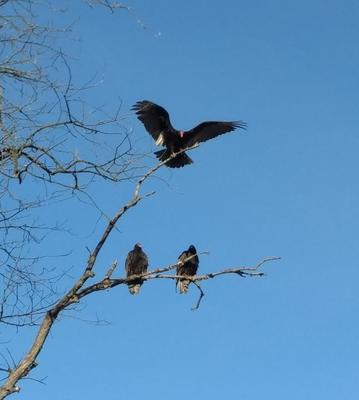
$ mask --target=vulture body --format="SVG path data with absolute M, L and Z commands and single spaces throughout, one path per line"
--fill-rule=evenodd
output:
M 128 253 L 125 264 L 125 268 L 127 277 L 140 274 L 147 272 L 148 264 L 148 258 L 142 249 L 141 244 L 137 243 L 132 250 Z M 140 288 L 144 280 L 140 279 L 136 279 L 130 283 L 128 285 L 129 292 L 134 295 L 139 293 Z
M 198 268 L 199 264 L 199 260 L 196 249 L 192 244 L 187 250 L 183 251 L 179 257 L 178 256 L 178 261 L 181 261 L 181 265 L 177 267 L 176 275 L 191 276 L 196 275 Z M 180 294 L 187 293 L 189 284 L 190 284 L 190 280 L 182 278 L 181 279 L 177 279 L 176 284 Z M 192 257 L 189 259 L 187 258 Z
M 177 130 L 172 126 L 168 112 L 162 107 L 150 101 L 144 100 L 136 103 L 131 109 L 135 111 L 138 118 L 143 124 L 146 130 L 151 134 L 157 145 L 161 145 L 166 148 L 155 152 L 156 157 L 161 161 L 164 161 L 176 153 L 181 152 L 166 162 L 166 166 L 173 168 L 178 168 L 193 163 L 192 159 L 182 150 L 184 150 L 202 142 L 209 140 L 225 133 L 233 131 L 238 128 L 242 129 L 246 129 L 246 123 L 242 121 L 207 121 L 201 123 L 189 131 L 181 131 Z

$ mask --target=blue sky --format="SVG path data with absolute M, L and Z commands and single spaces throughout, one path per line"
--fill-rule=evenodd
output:
M 281 256 L 282 260 L 265 266 L 266 277 L 258 279 L 241 279 L 233 276 L 223 277 L 203 284 L 206 295 L 198 312 L 189 310 L 198 297 L 193 287 L 187 296 L 176 295 L 173 282 L 157 281 L 143 285 L 140 296 L 132 297 L 124 286 L 87 298 L 79 312 L 67 312 L 53 330 L 32 376 L 38 378 L 47 377 L 45 386 L 29 380 L 23 383 L 23 398 L 63 400 L 79 398 L 188 399 L 238 398 L 243 400 L 272 399 L 357 399 L 359 378 L 357 356 L 359 348 L 358 299 L 358 227 L 359 73 L 359 4 L 355 1 L 207 1 L 185 2 L 140 0 L 128 3 L 133 12 L 120 11 L 112 15 L 102 10 L 71 5 L 71 14 L 59 15 L 59 21 L 76 21 L 68 51 L 73 54 L 73 79 L 86 80 L 97 72 L 104 80 L 89 100 L 112 107 L 122 101 L 123 123 L 140 149 L 154 150 L 154 142 L 129 110 L 137 100 L 149 99 L 166 107 L 176 128 L 186 130 L 207 119 L 244 120 L 250 125 L 247 132 L 237 132 L 220 137 L 191 152 L 195 164 L 180 170 L 161 170 L 160 175 L 168 184 L 153 179 L 146 186 L 146 190 L 157 190 L 156 196 L 145 201 L 126 216 L 101 254 L 98 276 L 116 258 L 122 263 L 135 242 L 141 241 L 153 267 L 164 266 L 174 261 L 182 250 L 193 244 L 201 251 L 210 251 L 210 256 L 201 256 L 200 271 L 204 273 L 229 266 L 252 265 L 265 256 Z M 95 212 L 78 203 L 77 208 L 63 210 L 67 219 L 74 221 L 75 236 L 53 244 L 54 252 L 72 248 L 71 275 L 78 276 L 86 259 L 85 245 L 93 246 L 104 222 L 97 222 Z M 111 215 L 131 194 L 131 184 L 107 185 L 98 197 L 102 207 Z M 109 320 L 109 325 L 97 326 L 82 320 Z

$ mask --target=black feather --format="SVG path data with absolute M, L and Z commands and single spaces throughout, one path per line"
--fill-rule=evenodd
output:
M 134 275 L 138 275 L 147 272 L 148 264 L 148 257 L 143 251 L 140 245 L 136 244 L 133 250 L 128 253 L 125 264 L 126 276 L 128 277 Z M 128 284 L 128 287 L 131 294 L 137 294 L 143 282 L 144 281 L 141 278 L 135 279 Z
M 158 158 L 163 161 L 170 157 L 170 155 L 179 152 L 195 145 L 236 129 L 246 129 L 247 125 L 242 121 L 211 121 L 203 122 L 187 132 L 177 130 L 172 126 L 168 112 L 162 107 L 154 103 L 147 100 L 143 100 L 136 103 L 132 108 L 135 111 L 138 118 L 144 125 L 146 129 L 155 140 L 157 145 L 161 145 L 166 148 L 155 153 Z M 167 162 L 166 165 L 172 168 L 178 168 L 194 162 L 183 152 Z
M 192 244 L 189 248 L 181 253 L 178 259 L 181 263 L 177 268 L 176 275 L 191 276 L 195 276 L 197 272 L 199 265 L 199 260 L 196 249 Z M 180 293 L 187 293 L 189 284 L 190 284 L 190 280 L 184 278 L 176 279 L 176 285 Z

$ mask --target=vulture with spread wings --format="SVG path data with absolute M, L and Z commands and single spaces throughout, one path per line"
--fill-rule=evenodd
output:
M 171 124 L 168 112 L 162 107 L 150 101 L 144 100 L 136 103 L 131 109 L 135 111 L 138 118 L 144 125 L 146 130 L 151 134 L 157 145 L 161 145 L 166 148 L 155 152 L 156 157 L 161 161 L 165 161 L 175 153 L 182 152 L 166 162 L 167 166 L 171 168 L 178 168 L 194 162 L 191 159 L 186 153 L 182 151 L 197 144 L 211 139 L 225 133 L 233 131 L 238 128 L 242 129 L 246 129 L 246 123 L 242 121 L 209 121 L 201 123 L 189 131 L 180 131 L 175 129 Z
M 148 264 L 148 257 L 144 252 L 140 243 L 136 243 L 132 251 L 128 253 L 125 264 L 125 268 L 127 277 L 134 275 L 138 275 L 147 272 Z M 134 295 L 134 294 L 138 294 L 143 281 L 142 279 L 138 278 L 128 283 L 128 288 L 130 293 Z
M 181 264 L 177 268 L 176 275 L 185 276 L 192 276 L 196 275 L 198 268 L 199 264 L 199 260 L 196 249 L 193 245 L 190 245 L 188 249 L 182 252 L 178 259 Z M 190 280 L 183 278 L 176 280 L 176 285 L 178 289 L 180 294 L 187 293 L 189 284 L 190 284 Z

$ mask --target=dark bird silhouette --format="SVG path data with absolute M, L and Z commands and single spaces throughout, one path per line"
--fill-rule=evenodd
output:
M 140 243 L 136 243 L 133 249 L 128 253 L 125 264 L 125 268 L 127 276 L 128 277 L 132 275 L 136 275 L 141 274 L 147 272 L 148 264 L 148 259 L 147 255 L 143 252 L 142 247 Z M 130 283 L 128 285 L 129 292 L 134 295 L 139 293 L 140 288 L 144 280 L 140 279 L 136 279 Z
M 182 252 L 177 261 L 183 262 L 177 268 L 176 275 L 191 276 L 196 275 L 199 264 L 199 260 L 196 249 L 193 245 L 190 245 L 188 249 Z M 190 284 L 190 280 L 182 278 L 176 280 L 176 285 L 180 293 L 187 293 L 189 284 Z M 191 257 L 188 261 L 184 261 L 190 257 Z
M 155 152 L 156 157 L 161 161 L 165 161 L 173 154 L 220 135 L 234 130 L 238 128 L 242 129 L 246 129 L 246 123 L 242 121 L 209 121 L 201 123 L 189 131 L 180 131 L 175 129 L 171 124 L 168 112 L 162 107 L 150 101 L 144 100 L 136 103 L 132 108 L 136 113 L 139 120 L 144 124 L 145 128 L 151 135 L 154 139 L 157 145 L 161 145 L 166 148 Z M 190 158 L 184 151 L 165 163 L 169 168 L 178 168 L 194 162 Z

